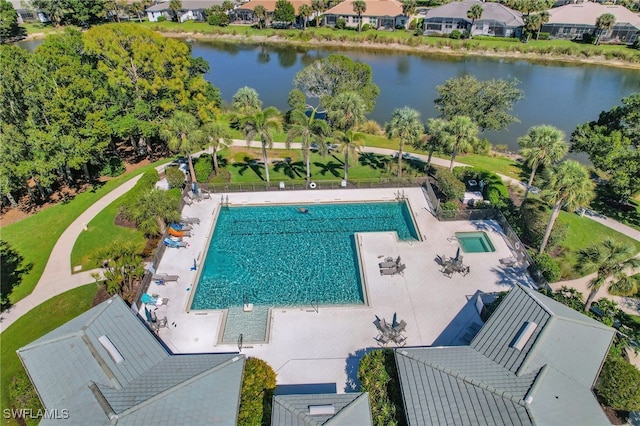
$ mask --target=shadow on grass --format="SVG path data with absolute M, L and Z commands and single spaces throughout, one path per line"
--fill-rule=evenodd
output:
M 33 268 L 33 263 L 23 264 L 25 258 L 12 248 L 9 244 L 4 241 L 0 241 L 0 310 L 3 311 L 11 306 L 9 296 L 13 289 L 21 283 L 23 275 L 29 272 Z
M 277 172 L 282 172 L 288 177 L 292 179 L 299 178 L 303 177 L 305 173 L 304 165 L 302 161 L 296 161 L 294 162 L 288 157 L 283 160 L 277 161 L 274 166 L 274 170 Z
M 242 162 L 236 163 L 232 166 L 238 169 L 238 173 L 242 176 L 249 170 L 253 171 L 257 177 L 261 180 L 265 180 L 262 173 L 263 166 L 258 160 L 245 156 Z
M 320 169 L 319 172 L 324 177 L 328 172 L 335 177 L 341 177 L 341 172 L 344 166 L 343 163 L 337 163 L 332 160 L 327 161 L 329 162 L 324 163 L 318 162 L 314 162 L 313 164 Z
M 360 155 L 358 160 L 361 165 L 370 167 L 377 170 L 385 170 L 388 166 L 389 160 L 390 162 L 390 157 L 386 155 L 382 155 L 369 152 L 365 152 Z

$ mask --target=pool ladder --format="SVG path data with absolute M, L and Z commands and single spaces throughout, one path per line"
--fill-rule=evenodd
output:
M 226 196 L 226 200 L 224 194 L 222 194 L 220 203 L 221 207 L 224 207 L 229 208 L 229 198 L 227 194 Z

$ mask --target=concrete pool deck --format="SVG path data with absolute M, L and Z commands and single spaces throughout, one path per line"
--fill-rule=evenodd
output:
M 533 281 L 525 271 L 499 264 L 499 259 L 512 256 L 499 225 L 493 221 L 465 221 L 439 222 L 431 214 L 422 188 L 406 188 L 398 190 L 408 199 L 421 241 L 398 241 L 394 232 L 358 233 L 359 255 L 365 283 L 368 305 L 340 307 L 320 305 L 317 310 L 310 306 L 272 308 L 267 343 L 244 342 L 242 353 L 264 359 L 275 369 L 280 385 L 322 384 L 340 393 L 353 389 L 359 358 L 368 350 L 379 347 L 375 339 L 378 332 L 373 322 L 377 316 L 390 322 L 396 312 L 398 320 L 406 320 L 407 346 L 463 344 L 463 338 L 473 323 L 482 324 L 472 298 L 478 291 L 493 292 L 508 290 L 515 281 L 533 286 Z M 167 317 L 168 327 L 159 329 L 159 336 L 174 353 L 238 352 L 238 344 L 221 344 L 226 314 L 224 310 L 210 311 L 188 311 L 188 304 L 198 271 L 190 271 L 194 258 L 199 265 L 207 249 L 216 211 L 220 208 L 221 196 L 217 195 L 184 208 L 182 215 L 201 218 L 200 224 L 195 226 L 187 248 L 166 250 L 158 268 L 158 273 L 180 274 L 180 280 L 161 286 L 153 282 L 147 292 L 169 298 L 168 304 L 154 311 L 159 318 Z M 230 206 L 396 200 L 398 189 L 343 189 L 242 193 L 228 193 Z M 470 267 L 469 275 L 454 274 L 450 279 L 444 276 L 435 260 L 437 255 L 454 257 L 459 246 L 453 234 L 467 231 L 485 231 L 497 251 L 486 253 L 462 253 L 464 264 Z M 403 275 L 381 276 L 378 265 L 384 258 L 401 256 L 406 268 Z M 296 253 L 282 253 L 283 256 L 292 256 Z

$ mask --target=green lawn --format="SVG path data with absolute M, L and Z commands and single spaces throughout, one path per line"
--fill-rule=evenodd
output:
M 635 248 L 635 253 L 640 252 L 640 242 L 607 227 L 586 217 L 582 217 L 578 214 L 562 211 L 557 220 L 568 226 L 567 236 L 561 245 L 563 252 L 556 259 L 559 263 L 561 267 L 563 279 L 573 279 L 581 276 L 573 271 L 573 267 L 576 263 L 575 253 L 579 250 L 601 241 L 608 237 L 620 242 L 631 245 Z
M 126 181 L 139 174 L 168 160 L 164 160 L 140 168 L 110 181 L 101 186 L 80 194 L 68 202 L 55 205 L 16 223 L 1 228 L 2 238 L 6 242 L 24 258 L 24 264 L 32 266 L 30 271 L 23 276 L 21 284 L 14 288 L 10 296 L 11 303 L 15 303 L 28 295 L 32 292 L 41 276 L 52 249 L 60 236 L 75 219 L 90 206 L 105 195 Z
M 13 377 L 20 376 L 24 379 L 28 379 L 17 354 L 16 350 L 51 331 L 89 309 L 96 294 L 98 287 L 94 284 L 89 284 L 66 292 L 54 297 L 31 310 L 6 329 L 0 336 L 0 398 L 2 405 L 2 409 L 9 408 L 10 404 L 8 392 L 9 386 Z M 19 408 L 29 408 L 27 407 L 15 407 Z
M 516 179 L 521 180 L 522 178 L 522 165 L 516 161 L 506 157 L 500 156 L 489 156 L 474 154 L 464 154 L 456 157 L 456 161 L 461 163 L 491 171 Z
M 73 28 L 78 29 L 80 28 L 72 25 L 58 28 L 50 24 L 36 23 L 23 23 L 25 24 L 20 24 L 20 28 L 21 27 L 25 28 L 28 35 L 39 33 L 49 34 L 52 33 L 58 33 L 63 32 L 64 28 Z

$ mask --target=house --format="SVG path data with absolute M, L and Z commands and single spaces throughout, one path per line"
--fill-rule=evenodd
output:
M 181 9 L 177 12 L 181 23 L 188 20 L 203 21 L 207 21 L 207 10 L 216 5 L 222 5 L 224 0 L 182 0 L 181 5 Z M 171 10 L 169 1 L 165 1 L 154 5 L 146 9 L 147 14 L 150 22 L 156 22 L 160 16 L 164 16 L 166 20 L 170 20 L 174 19 L 174 12 Z
M 359 19 L 362 18 L 362 24 L 368 24 L 372 27 L 378 29 L 384 29 L 407 28 L 409 23 L 409 18 L 403 14 L 402 2 L 394 0 L 365 0 L 366 6 L 366 10 L 360 17 L 353 11 L 353 0 L 346 0 L 327 10 L 324 14 L 324 23 L 328 26 L 335 26 L 339 18 L 343 18 L 347 26 L 353 28 L 358 27 Z
M 271 422 L 272 426 L 318 426 L 322 425 L 347 426 L 357 425 L 362 426 L 368 426 L 373 425 L 368 393 L 346 393 L 344 394 L 313 394 L 291 395 L 277 395 L 273 398 Z
M 552 299 L 518 284 L 508 294 L 468 346 L 399 348 L 394 352 L 408 425 L 440 424 L 445 425 L 498 424 L 521 425 L 601 425 L 610 424 L 592 391 L 615 334 L 614 330 Z
M 44 23 L 49 22 L 48 17 L 43 13 L 36 9 L 32 8 L 28 2 L 23 0 L 9 0 L 17 14 L 17 23 L 22 24 L 26 22 L 39 22 Z
M 632 44 L 637 40 L 640 29 L 640 16 L 622 6 L 614 5 L 604 5 L 592 2 L 576 3 L 553 8 L 548 11 L 550 15 L 549 21 L 541 26 L 541 32 L 549 33 L 551 38 L 574 39 L 581 39 L 584 34 L 593 34 L 596 29 L 596 22 L 599 16 L 606 14 L 612 14 L 615 18 L 615 24 L 612 29 L 601 35 L 600 41 L 609 42 L 619 42 Z
M 72 424 L 99 425 L 126 424 L 173 424 L 236 425 L 245 357 L 237 353 L 215 354 L 172 355 L 155 336 L 117 295 L 18 350 L 18 354 L 46 410 Z M 46 419 L 40 424 L 49 424 Z
M 424 31 L 425 35 L 434 34 L 449 34 L 455 30 L 462 32 L 466 30 L 470 31 L 472 35 L 486 35 L 504 37 L 520 37 L 524 23 L 520 12 L 508 8 L 500 3 L 482 2 L 475 0 L 465 0 L 452 2 L 429 10 L 424 19 Z M 480 5 L 483 10 L 481 17 L 473 22 L 473 29 L 471 26 L 472 20 L 466 16 L 472 5 Z
M 264 7 L 268 16 L 271 16 L 275 10 L 277 0 L 251 0 L 234 10 L 235 19 L 240 21 L 249 22 L 254 22 L 253 12 L 256 6 L 260 5 Z M 294 8 L 295 15 L 298 16 L 300 6 L 304 4 L 311 6 L 311 0 L 288 0 Z

